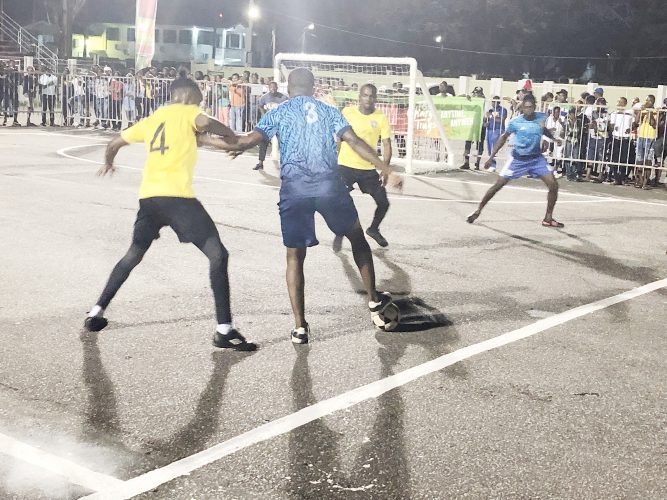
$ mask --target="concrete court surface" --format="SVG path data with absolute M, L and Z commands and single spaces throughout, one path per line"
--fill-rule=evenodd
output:
M 269 164 L 262 174 L 251 170 L 256 160 L 251 154 L 232 161 L 218 152 L 201 152 L 194 189 L 214 219 L 231 256 L 230 269 L 235 325 L 262 347 L 254 354 L 218 352 L 210 344 L 214 323 L 206 259 L 166 228 L 108 309 L 109 327 L 99 334 L 82 333 L 82 320 L 130 241 L 144 151 L 139 145 L 122 150 L 116 161 L 121 167 L 112 179 L 94 176 L 109 136 L 92 133 L 0 130 L 0 208 L 2 269 L 0 295 L 0 499 L 90 498 L 203 499 L 317 499 L 340 498 L 417 499 L 471 498 L 656 499 L 667 497 L 667 191 L 562 182 L 556 216 L 567 225 L 562 231 L 541 228 L 546 194 L 539 181 L 520 180 L 501 192 L 473 226 L 463 220 L 493 180 L 491 174 L 454 172 L 407 178 L 404 195 L 395 195 L 383 231 L 391 245 L 385 251 L 373 243 L 379 288 L 393 292 L 405 318 L 399 332 L 383 333 L 372 328 L 348 244 L 339 255 L 331 251 L 331 235 L 320 218 L 317 228 L 321 244 L 310 250 L 306 264 L 307 315 L 313 331 L 311 345 L 297 348 L 288 340 L 292 321 L 284 279 L 284 258 L 277 207 L 277 170 Z M 354 197 L 363 223 L 370 222 L 374 205 L 369 197 Z M 532 333 L 501 345 L 479 344 L 518 330 Z M 571 311 L 633 289 L 632 295 Z M 394 388 L 371 391 L 391 380 Z

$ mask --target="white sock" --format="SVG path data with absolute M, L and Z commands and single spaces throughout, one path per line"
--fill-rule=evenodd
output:
M 232 329 L 232 325 L 230 324 L 218 324 L 216 330 L 219 333 L 223 335 L 227 335 Z
M 88 314 L 88 318 L 89 317 L 103 316 L 104 310 L 101 306 L 97 305 L 96 305 L 91 308 L 91 309 Z

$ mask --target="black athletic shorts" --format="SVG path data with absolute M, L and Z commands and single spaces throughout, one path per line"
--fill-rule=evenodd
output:
M 365 170 L 347 167 L 348 166 L 339 165 L 340 170 L 345 184 L 349 191 L 353 191 L 355 182 L 357 184 L 362 192 L 368 194 L 373 195 L 380 190 L 384 190 L 378 173 L 375 169 L 369 170 Z
M 202 244 L 211 237 L 219 237 L 215 224 L 200 202 L 194 198 L 164 197 L 152 197 L 139 200 L 140 206 L 134 228 L 133 244 L 146 248 L 150 246 L 153 240 L 158 239 L 161 228 L 168 226 L 172 228 L 181 242 L 186 243 Z

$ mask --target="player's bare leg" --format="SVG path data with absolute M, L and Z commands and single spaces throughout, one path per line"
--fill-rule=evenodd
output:
M 372 253 L 369 245 L 364 235 L 360 222 L 357 220 L 353 228 L 345 235 L 350 242 L 354 259 L 359 271 L 365 288 L 367 293 L 369 302 L 378 302 L 378 294 L 376 290 L 375 275 L 373 259 Z
M 306 328 L 307 324 L 305 317 L 305 301 L 304 297 L 305 281 L 304 273 L 303 269 L 307 251 L 307 248 L 287 248 L 287 265 L 286 276 L 288 291 L 295 321 L 295 328 Z
M 548 188 L 547 207 L 543 223 L 543 225 L 554 227 L 564 227 L 564 225 L 558 222 L 553 219 L 553 212 L 557 201 L 559 188 L 557 180 L 554 178 L 553 174 L 540 177 L 541 180 L 545 183 Z
M 467 222 L 471 224 L 481 215 L 481 212 L 486 205 L 509 181 L 510 180 L 503 177 L 498 177 L 495 184 L 486 192 L 481 201 L 476 211 L 471 214 L 467 217 Z

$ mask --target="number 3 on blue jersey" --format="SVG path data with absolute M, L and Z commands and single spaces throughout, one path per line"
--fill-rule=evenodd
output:
M 306 102 L 304 106 L 304 110 L 307 111 L 306 119 L 307 123 L 311 124 L 316 123 L 319 119 L 319 117 L 316 110 L 316 106 L 315 103 L 310 102 Z

